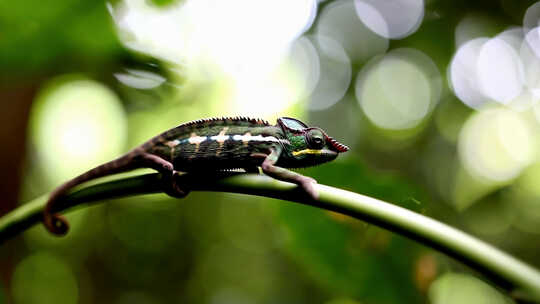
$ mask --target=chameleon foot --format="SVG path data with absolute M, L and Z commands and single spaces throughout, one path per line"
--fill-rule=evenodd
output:
M 309 196 L 315 200 L 318 200 L 319 196 L 319 194 L 315 186 L 316 183 L 317 185 L 317 181 L 315 179 L 305 176 L 303 176 L 303 177 L 298 184 Z
M 173 171 L 173 174 L 170 176 L 168 176 L 163 180 L 164 184 L 164 192 L 168 195 L 175 198 L 182 198 L 188 195 L 190 191 L 189 190 L 186 185 L 182 184 L 179 177 L 176 171 Z

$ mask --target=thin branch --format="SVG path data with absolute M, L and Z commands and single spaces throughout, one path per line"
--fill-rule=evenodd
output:
M 540 271 L 493 247 L 456 229 L 422 215 L 389 203 L 351 192 L 323 185 L 316 185 L 320 195 L 318 202 L 313 200 L 293 184 L 282 182 L 260 175 L 227 173 L 213 178 L 188 174 L 178 177 L 180 181 L 195 191 L 213 191 L 239 193 L 269 197 L 296 202 L 342 213 L 404 235 L 447 254 L 468 265 L 485 275 L 502 288 L 530 299 L 540 300 Z M 90 203 L 106 199 L 150 193 L 161 192 L 161 182 L 159 174 L 147 174 L 134 177 L 119 179 L 84 187 L 66 196 L 57 212 L 76 207 L 82 207 Z M 0 243 L 41 221 L 41 212 L 47 198 L 43 196 L 23 205 L 0 219 Z

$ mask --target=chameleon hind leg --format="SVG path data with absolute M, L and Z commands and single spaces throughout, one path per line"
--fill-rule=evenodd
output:
M 275 166 L 281 152 L 279 149 L 273 148 L 269 155 L 257 153 L 251 156 L 258 157 L 264 157 L 264 161 L 262 162 L 261 167 L 264 173 L 276 179 L 296 184 L 302 188 L 310 197 L 316 200 L 318 199 L 319 195 L 314 185 L 317 183 L 315 179 L 297 173 L 277 166 Z
M 175 176 L 178 172 L 174 170 L 174 167 L 172 163 L 156 155 L 145 153 L 140 156 L 142 162 L 145 166 L 156 170 L 161 173 L 163 177 L 164 187 L 164 192 L 168 195 L 172 197 L 179 198 L 183 198 L 190 192 L 185 185 L 180 184 Z

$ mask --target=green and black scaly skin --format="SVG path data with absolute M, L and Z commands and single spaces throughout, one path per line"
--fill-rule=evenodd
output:
M 248 172 L 258 172 L 259 166 L 265 174 L 277 179 L 294 183 L 300 186 L 316 200 L 318 195 L 313 185 L 316 180 L 291 171 L 284 168 L 299 168 L 313 166 L 335 159 L 339 153 L 348 151 L 348 147 L 336 141 L 319 128 L 308 126 L 296 119 L 285 117 L 279 118 L 276 125 L 271 125 L 264 120 L 241 117 L 234 118 L 215 118 L 199 120 L 186 123 L 162 133 L 124 155 L 114 160 L 97 167 L 67 182 L 55 190 L 49 198 L 43 214 L 43 220 L 47 229 L 54 234 L 62 235 L 68 232 L 68 223 L 62 216 L 53 213 L 58 199 L 75 186 L 96 178 L 140 168 L 153 168 L 162 174 L 166 183 L 166 194 L 175 197 L 184 197 L 190 191 L 183 186 L 178 185 L 173 177 L 176 172 L 185 172 L 210 173 L 222 170 L 237 169 L 244 169 Z

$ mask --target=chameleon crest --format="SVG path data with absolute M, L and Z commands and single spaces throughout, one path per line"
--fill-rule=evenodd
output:
M 347 151 L 348 147 L 340 143 L 326 134 L 322 129 L 308 126 L 297 119 L 286 117 L 279 118 L 276 125 L 271 125 L 264 120 L 244 117 L 227 117 L 196 120 L 175 127 L 153 138 L 119 158 L 92 169 L 58 187 L 50 196 L 43 214 L 43 220 L 47 230 L 59 235 L 65 234 L 69 228 L 65 218 L 53 213 L 57 207 L 57 201 L 73 187 L 92 179 L 140 168 L 153 168 L 162 174 L 167 194 L 174 197 L 183 197 L 189 193 L 185 185 L 178 185 L 174 176 L 177 172 L 195 172 L 209 174 L 216 171 L 241 168 L 248 172 L 259 172 L 259 166 L 265 174 L 277 179 L 297 184 L 314 199 L 318 198 L 314 179 L 285 169 L 313 166 L 333 160 L 341 153 Z

